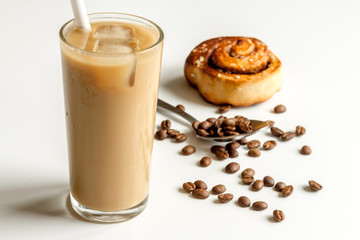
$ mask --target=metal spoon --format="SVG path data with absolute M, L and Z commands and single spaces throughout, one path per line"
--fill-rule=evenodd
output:
M 234 136 L 214 137 L 207 137 L 201 136 L 196 133 L 196 136 L 199 138 L 210 141 L 218 141 L 225 142 L 239 140 L 243 138 L 254 134 L 260 130 L 262 130 L 268 128 L 269 126 L 268 122 L 261 121 L 257 120 L 250 120 L 251 124 L 253 128 L 253 131 L 249 133 L 243 133 L 239 135 Z M 170 111 L 178 114 L 184 118 L 192 124 L 194 122 L 198 120 L 194 118 L 194 117 L 185 112 L 167 103 L 160 99 L 158 99 L 158 107 L 160 107 L 166 109 Z

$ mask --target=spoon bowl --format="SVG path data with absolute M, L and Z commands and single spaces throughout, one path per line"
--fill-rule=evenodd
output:
M 256 120 L 250 120 L 250 121 L 253 131 L 248 133 L 242 133 L 238 135 L 225 136 L 221 137 L 220 136 L 214 137 L 208 137 L 202 136 L 196 133 L 196 136 L 201 139 L 209 141 L 227 142 L 239 140 L 245 137 L 247 137 L 256 133 L 262 130 L 269 128 L 269 126 L 268 122 Z M 158 107 L 160 107 L 166 109 L 179 115 L 188 121 L 192 124 L 194 122 L 198 120 L 192 116 L 184 111 L 171 105 L 168 103 L 160 99 L 158 99 Z M 192 129 L 195 131 L 193 128 Z

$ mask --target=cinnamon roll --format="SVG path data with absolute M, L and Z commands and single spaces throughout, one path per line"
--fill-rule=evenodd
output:
M 196 87 L 205 100 L 218 105 L 225 104 L 230 104 L 234 106 L 247 106 L 265 101 L 272 97 L 276 92 L 280 90 L 282 85 L 281 70 L 281 62 L 268 48 L 266 44 L 256 38 L 240 37 L 220 37 L 205 41 L 195 47 L 187 58 L 185 64 L 185 77 L 192 86 Z

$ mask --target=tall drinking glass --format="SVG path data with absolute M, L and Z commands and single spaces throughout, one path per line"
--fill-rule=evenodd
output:
M 85 32 L 75 26 L 74 19 L 65 23 L 60 30 L 60 43 L 62 62 L 69 162 L 70 180 L 70 196 L 73 209 L 80 215 L 89 220 L 101 222 L 118 222 L 130 219 L 143 211 L 146 206 L 149 192 L 149 179 L 157 100 L 161 63 L 163 40 L 164 36 L 162 31 L 155 23 L 137 16 L 119 13 L 98 13 L 89 15 L 92 31 Z

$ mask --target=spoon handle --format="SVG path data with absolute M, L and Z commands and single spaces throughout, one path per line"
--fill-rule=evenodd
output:
M 196 119 L 187 113 L 173 106 L 162 100 L 158 98 L 158 107 L 160 107 L 166 109 L 170 111 L 178 114 L 184 118 L 191 123 L 192 123 L 198 120 Z

